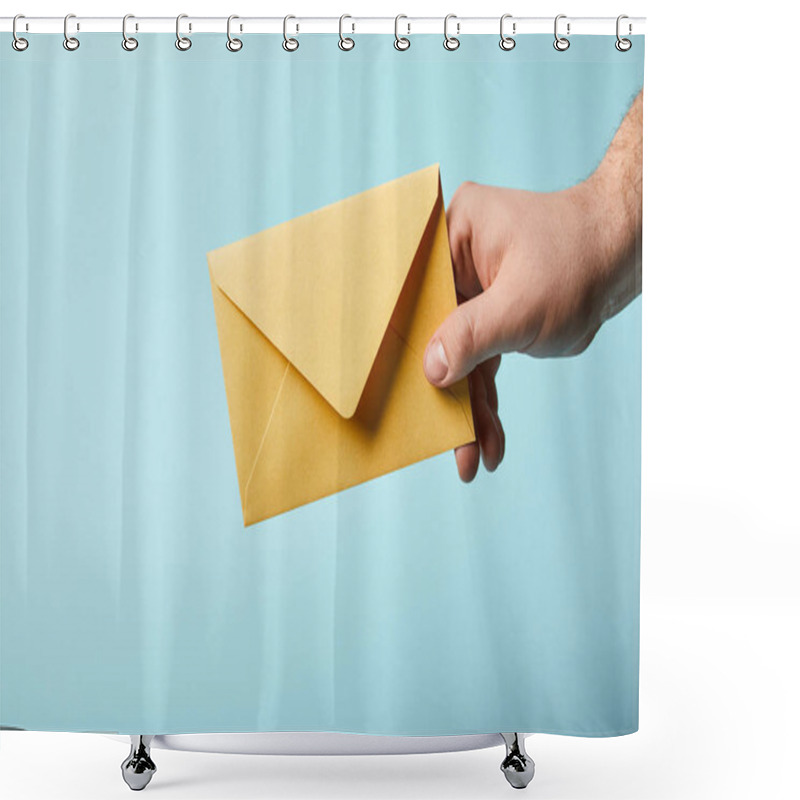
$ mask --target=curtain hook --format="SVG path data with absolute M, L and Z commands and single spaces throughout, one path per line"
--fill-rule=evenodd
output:
M 402 19 L 408 19 L 406 15 L 403 14 L 396 16 L 394 29 L 395 37 L 394 47 L 399 51 L 406 51 L 411 45 L 410 39 L 399 36 L 399 21 Z M 407 33 L 410 34 L 410 23 L 407 22 Z
M 558 26 L 559 20 L 568 18 L 565 14 L 560 14 L 555 17 L 554 26 L 554 34 L 555 38 L 554 43 L 554 48 L 561 52 L 565 51 L 570 47 L 570 42 L 568 38 L 559 35 Z M 570 33 L 570 23 L 567 21 L 566 32 L 568 36 Z
M 18 36 L 17 29 L 17 20 L 26 18 L 23 15 L 19 14 L 13 17 L 12 30 L 13 37 L 12 42 L 12 46 L 17 52 L 21 52 L 27 49 L 29 43 L 27 39 Z
M 76 14 L 67 14 L 64 19 L 64 37 L 63 46 L 66 50 L 71 51 L 77 50 L 80 44 L 79 40 L 75 37 L 68 35 L 68 23 L 69 19 L 76 18 Z M 79 27 L 76 22 L 76 29 L 79 30 Z
M 353 39 L 349 37 L 344 37 L 343 32 L 343 24 L 345 19 L 353 20 L 349 14 L 343 14 L 339 20 L 339 41 L 338 45 L 341 50 L 345 51 L 349 51 L 353 49 L 355 45 L 355 43 Z M 355 24 L 351 22 L 352 33 L 355 31 Z
M 136 50 L 139 44 L 137 39 L 133 37 L 129 37 L 127 34 L 127 21 L 134 18 L 134 15 L 130 14 L 126 14 L 123 18 L 122 23 L 122 41 L 121 45 L 125 50 L 130 52 Z
M 294 20 L 297 18 L 292 15 L 288 15 L 284 17 L 283 28 L 283 39 L 282 48 L 288 52 L 293 52 L 299 48 L 299 43 L 298 39 L 289 37 L 288 34 L 288 24 L 289 20 Z M 297 25 L 296 30 L 299 31 L 299 25 Z
M 181 35 L 180 26 L 181 19 L 189 18 L 187 14 L 179 14 L 176 19 L 176 40 L 175 44 L 176 48 L 182 51 L 186 51 L 192 46 L 192 42 L 190 38 Z M 191 31 L 191 24 L 189 28 Z
M 504 24 L 506 19 L 512 19 L 512 14 L 503 14 L 500 19 L 500 38 L 499 47 L 505 51 L 513 50 L 516 44 L 515 39 L 511 36 L 506 36 L 504 33 Z M 512 33 L 516 33 L 516 24 L 512 22 Z
M 238 15 L 229 15 L 227 23 L 227 39 L 226 46 L 229 51 L 233 52 L 237 52 L 242 49 L 243 43 L 241 39 L 232 37 L 231 30 L 231 22 L 235 19 L 239 19 Z M 240 30 L 241 32 L 241 25 Z
M 457 37 L 460 32 L 460 22 L 457 21 L 456 26 L 456 36 L 449 36 L 448 31 L 448 24 L 450 19 L 457 19 L 457 15 L 453 14 L 447 14 L 444 20 L 444 38 L 443 47 L 449 51 L 457 50 L 460 45 L 460 41 Z
M 619 15 L 616 22 L 616 39 L 615 46 L 618 51 L 625 52 L 631 49 L 632 43 L 630 39 L 622 38 L 620 34 L 620 24 L 623 19 L 629 19 L 628 15 Z M 632 26 L 629 21 L 628 28 L 628 35 L 631 35 L 632 31 Z

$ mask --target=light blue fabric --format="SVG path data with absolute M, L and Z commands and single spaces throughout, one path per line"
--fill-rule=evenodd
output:
M 450 452 L 259 524 L 243 526 L 205 252 L 333 201 L 439 161 L 446 203 L 465 179 L 541 191 L 567 187 L 592 173 L 643 81 L 644 38 L 634 37 L 631 52 L 618 53 L 612 36 L 573 36 L 568 52 L 555 52 L 550 36 L 520 36 L 512 52 L 501 51 L 497 36 L 464 36 L 459 51 L 445 52 L 439 36 L 416 36 L 409 52 L 396 52 L 390 36 L 357 36 L 353 52 L 340 52 L 336 36 L 304 35 L 297 53 L 284 53 L 278 36 L 248 35 L 241 53 L 227 52 L 224 35 L 197 35 L 189 52 L 177 52 L 173 35 L 141 35 L 138 51 L 124 52 L 117 34 L 84 34 L 78 52 L 66 52 L 60 35 L 31 35 L 28 51 L 16 54 L 6 33 L 0 37 L 1 93 L 0 406 L 0 724 L 28 729 L 152 733 L 295 730 L 418 735 L 516 731 L 605 736 L 633 732 L 638 726 L 641 308 L 639 299 L 604 326 L 584 356 L 559 361 L 506 356 L 499 374 L 500 405 L 507 436 L 506 457 L 497 472 L 462 485 Z

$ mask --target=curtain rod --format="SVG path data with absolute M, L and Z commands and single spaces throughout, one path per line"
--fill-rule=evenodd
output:
M 615 35 L 617 18 L 560 16 L 559 31 L 573 35 Z M 448 31 L 458 35 L 500 33 L 500 17 L 454 17 L 450 19 Z M 343 24 L 344 33 L 394 34 L 395 30 L 395 17 L 361 17 L 348 15 Z M 521 17 L 507 16 L 504 25 L 505 32 L 510 35 L 545 33 L 554 34 L 554 17 Z M 289 34 L 338 33 L 340 24 L 339 17 L 314 17 L 296 16 L 289 21 Z M 122 32 L 122 17 L 84 17 L 76 16 L 69 19 L 70 32 L 83 33 Z M 242 17 L 233 20 L 232 30 L 238 33 L 284 33 L 284 17 Z M 401 17 L 398 24 L 400 35 L 427 34 L 444 34 L 444 17 Z M 131 17 L 128 21 L 127 32 L 149 33 L 176 32 L 176 17 Z M 17 33 L 64 33 L 64 17 L 21 17 L 17 24 Z M 203 17 L 187 16 L 181 20 L 181 31 L 191 33 L 226 33 L 228 17 Z M 623 35 L 644 34 L 645 17 L 629 17 L 622 22 Z M 0 31 L 12 32 L 13 17 L 1 17 Z

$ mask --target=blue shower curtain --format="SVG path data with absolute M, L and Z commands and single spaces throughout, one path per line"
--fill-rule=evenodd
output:
M 449 449 L 245 526 L 208 253 L 438 163 L 444 207 L 464 181 L 549 193 L 578 183 L 594 172 L 643 83 L 644 38 L 622 53 L 611 36 L 573 36 L 569 50 L 558 52 L 549 36 L 520 36 L 512 52 L 499 49 L 497 36 L 468 35 L 449 53 L 438 36 L 417 35 L 405 53 L 394 49 L 392 36 L 360 35 L 352 52 L 342 52 L 336 35 L 306 35 L 296 53 L 283 50 L 280 35 L 245 35 L 241 52 L 227 51 L 224 34 L 196 35 L 191 49 L 180 53 L 171 34 L 141 35 L 138 50 L 126 53 L 117 34 L 85 34 L 77 51 L 64 50 L 60 35 L 31 35 L 28 50 L 16 53 L 7 33 L 0 39 L 0 211 L 0 725 L 34 730 L 145 733 L 309 731 L 428 735 L 515 731 L 601 736 L 630 733 L 638 727 L 641 321 L 640 297 L 606 322 L 585 352 L 566 359 L 505 355 L 496 379 L 507 446 L 499 469 L 462 484 Z

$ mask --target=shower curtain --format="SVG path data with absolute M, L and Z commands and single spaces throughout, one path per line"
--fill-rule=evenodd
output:
M 228 50 L 224 34 L 197 34 L 182 52 L 171 34 L 141 34 L 136 50 L 123 49 L 118 34 L 84 34 L 71 52 L 60 35 L 31 34 L 29 48 L 17 53 L 7 33 L 1 39 L 0 403 L 0 723 L 9 729 L 130 733 L 322 731 L 404 735 L 439 735 L 516 731 L 595 736 L 625 735 L 638 727 L 641 297 L 635 290 L 574 353 L 505 352 L 495 380 L 505 444 L 501 463 L 462 481 L 453 448 L 474 472 L 491 380 L 458 379 L 444 389 L 425 377 L 426 344 L 459 304 L 488 287 L 464 289 L 455 206 L 484 197 L 487 230 L 508 217 L 485 186 L 517 191 L 526 201 L 580 185 L 597 170 L 643 85 L 644 38 L 622 52 L 611 34 L 575 36 L 563 52 L 545 35 L 520 36 L 507 52 L 493 35 L 463 36 L 457 51 L 442 47 L 442 36 L 418 35 L 401 51 L 388 35 L 355 35 L 351 51 L 340 49 L 336 34 L 300 35 L 297 50 L 286 50 L 281 35 L 242 35 L 242 49 Z M 577 241 L 568 224 L 546 227 L 554 252 Z M 430 346 L 452 363 L 454 339 Z

